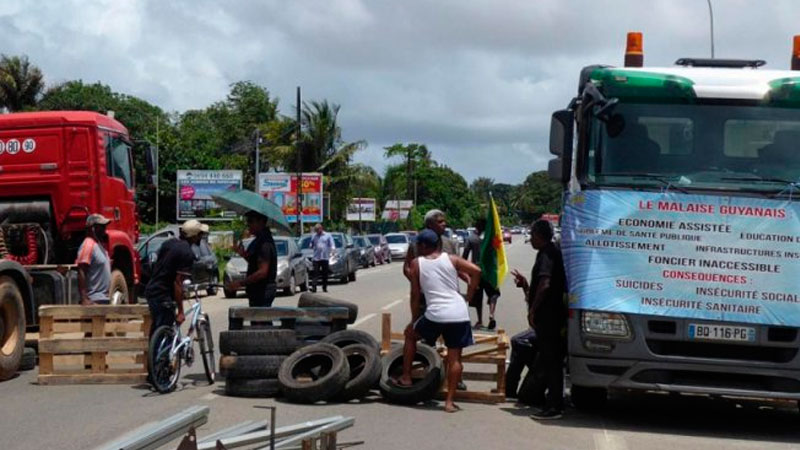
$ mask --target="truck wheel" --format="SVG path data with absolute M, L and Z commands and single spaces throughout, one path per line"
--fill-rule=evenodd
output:
M 602 409 L 606 402 L 608 393 L 606 389 L 595 387 L 589 387 L 576 385 L 572 385 L 570 391 L 570 397 L 573 404 L 577 409 L 586 410 L 597 410 Z
M 118 269 L 114 269 L 111 274 L 111 282 L 109 291 L 110 305 L 124 305 L 129 303 L 129 292 L 126 279 L 122 271 Z
M 17 373 L 24 350 L 25 328 L 24 307 L 21 292 L 13 279 L 6 276 L 0 276 L 0 381 L 8 379 Z
M 23 353 L 19 369 L 21 371 L 26 371 L 34 369 L 36 366 L 36 362 L 37 356 L 36 352 L 33 348 L 29 347 L 25 347 Z

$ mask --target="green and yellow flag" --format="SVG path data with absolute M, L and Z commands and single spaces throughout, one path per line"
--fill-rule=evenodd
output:
M 482 270 L 482 276 L 483 280 L 491 285 L 496 289 L 500 287 L 508 271 L 507 261 L 503 243 L 503 234 L 497 209 L 492 196 L 490 194 L 490 207 L 488 213 L 486 227 L 481 246 L 480 266 Z

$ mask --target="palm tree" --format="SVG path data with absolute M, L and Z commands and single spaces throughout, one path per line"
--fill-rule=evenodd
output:
M 27 56 L 14 56 L 0 55 L 0 106 L 4 107 L 11 112 L 19 111 L 35 106 L 44 88 L 43 76 L 41 70 L 30 63 Z

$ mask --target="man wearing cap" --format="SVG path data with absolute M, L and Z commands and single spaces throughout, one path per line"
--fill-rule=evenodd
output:
M 180 237 L 176 239 L 170 239 L 163 243 L 159 250 L 151 278 L 145 289 L 145 293 L 152 319 L 151 334 L 162 325 L 172 326 L 176 321 L 179 325 L 184 321 L 183 300 L 184 296 L 183 285 L 184 280 L 190 277 L 195 256 L 191 248 L 193 244 L 199 243 L 203 227 L 198 220 L 188 220 L 180 227 Z M 178 312 L 176 317 L 175 311 L 176 306 Z
M 248 263 L 247 274 L 244 280 L 231 282 L 227 289 L 236 291 L 243 287 L 245 288 L 250 307 L 267 307 L 271 306 L 275 298 L 277 290 L 276 280 L 277 270 L 277 254 L 273 238 L 268 225 L 268 219 L 263 215 L 252 211 L 245 214 L 249 232 L 254 238 L 247 248 L 243 250 L 240 245 L 236 250 Z
M 111 272 L 110 259 L 106 247 L 108 238 L 106 227 L 111 221 L 100 214 L 91 214 L 86 220 L 86 236 L 79 249 L 76 264 L 78 268 L 78 287 L 81 298 L 80 305 L 108 304 L 110 300 L 109 293 L 111 281 Z

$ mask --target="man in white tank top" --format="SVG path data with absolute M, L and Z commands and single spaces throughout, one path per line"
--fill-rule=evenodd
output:
M 472 298 L 479 284 L 481 271 L 479 267 L 455 255 L 443 253 L 439 246 L 439 237 L 433 230 L 424 230 L 417 237 L 417 249 L 420 256 L 414 259 L 410 266 L 412 323 L 406 328 L 405 335 L 403 374 L 396 382 L 403 387 L 412 385 L 411 370 L 418 339 L 424 339 L 428 345 L 434 346 L 439 336 L 443 337 L 447 350 L 447 392 L 445 411 L 456 412 L 459 408 L 452 402 L 462 373 L 461 354 L 463 348 L 473 344 L 469 312 L 466 298 Z M 466 297 L 459 293 L 459 276 L 466 276 L 470 281 Z M 423 313 L 420 298 L 425 295 L 426 305 Z

